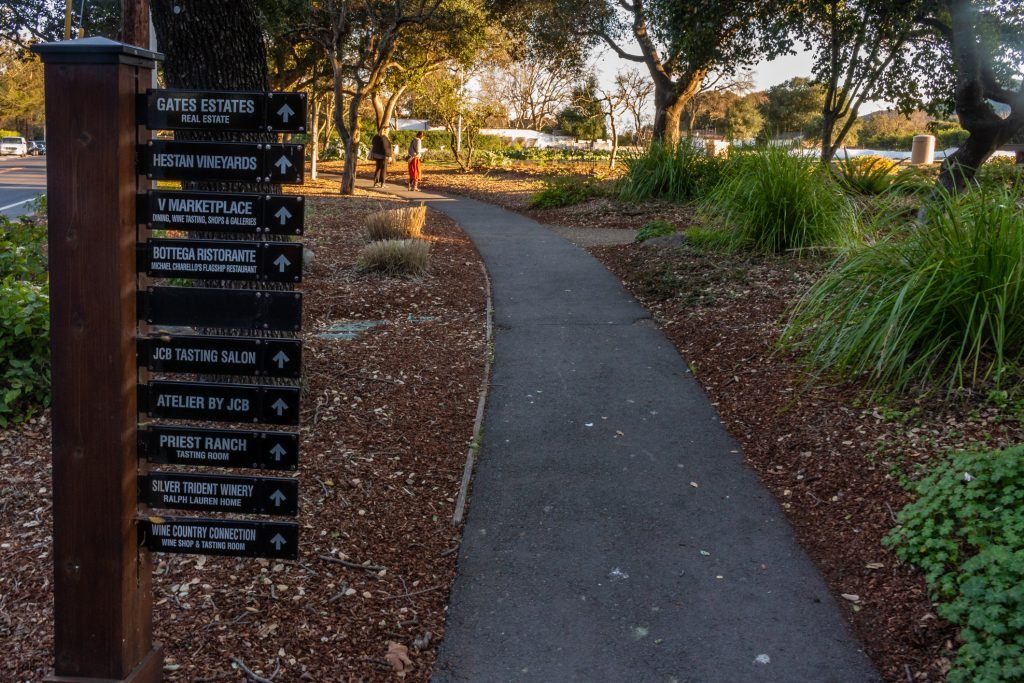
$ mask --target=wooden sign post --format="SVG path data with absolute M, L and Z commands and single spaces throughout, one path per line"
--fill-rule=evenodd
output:
M 139 548 L 136 522 L 138 499 L 137 475 L 136 264 L 136 146 L 140 142 L 136 118 L 137 94 L 145 91 L 160 54 L 100 38 L 39 45 L 35 49 L 44 61 L 48 142 L 47 169 L 52 371 L 55 671 L 46 680 L 53 683 L 99 682 L 149 683 L 162 680 L 162 648 L 152 642 L 152 603 L 150 551 Z
M 151 190 L 149 179 L 302 184 L 305 148 L 298 144 L 155 141 L 149 130 L 239 130 L 269 134 L 305 131 L 306 94 L 147 90 L 159 54 L 100 38 L 36 46 L 45 66 L 49 139 L 48 172 L 52 375 L 55 669 L 48 683 L 153 683 L 162 680 L 163 649 L 152 641 L 152 566 L 149 551 L 285 559 L 298 557 L 299 526 L 293 522 L 236 519 L 237 514 L 296 517 L 300 495 L 296 478 L 167 471 L 161 465 L 294 470 L 298 461 L 298 433 L 250 428 L 299 424 L 302 343 L 298 338 L 213 336 L 160 328 L 183 326 L 195 332 L 207 327 L 296 333 L 302 326 L 302 293 L 290 290 L 190 286 L 190 278 L 294 284 L 302 281 L 303 246 L 279 237 L 303 233 L 302 196 Z M 218 240 L 160 236 L 138 241 L 140 226 L 251 234 L 254 240 Z M 242 423 L 247 428 L 224 430 L 163 424 L 163 419 Z M 163 517 L 151 509 L 225 512 L 230 518 Z M 242 381 L 193 381 L 196 374 L 239 375 Z M 139 273 L 173 285 L 137 289 Z M 160 379 L 139 376 L 138 367 L 160 373 Z M 145 429 L 138 429 L 139 413 L 147 414 Z

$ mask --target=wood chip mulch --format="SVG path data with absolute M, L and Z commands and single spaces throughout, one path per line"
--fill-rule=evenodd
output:
M 452 221 L 431 211 L 424 236 L 431 241 L 430 273 L 416 281 L 357 276 L 352 268 L 362 240 L 362 216 L 392 204 L 364 195 L 309 200 L 304 241 L 315 255 L 303 281 L 305 362 L 299 477 L 301 545 L 298 562 L 163 554 L 155 556 L 154 601 L 155 638 L 165 644 L 167 681 L 427 681 L 443 629 L 449 588 L 454 576 L 460 532 L 451 522 L 484 375 L 486 344 L 486 283 L 477 251 Z M 25 424 L 0 432 L 0 642 L 0 681 L 39 681 L 52 666 L 52 580 L 49 425 L 46 413 Z M 317 336 L 335 324 L 378 321 L 349 342 Z M 308 183 L 305 194 L 331 194 L 338 189 L 327 180 Z

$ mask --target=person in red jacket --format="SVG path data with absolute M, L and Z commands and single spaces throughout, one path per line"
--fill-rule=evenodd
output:
M 409 190 L 418 191 L 421 174 L 421 163 L 423 154 L 425 150 L 423 145 L 424 131 L 419 131 L 410 143 L 408 155 Z

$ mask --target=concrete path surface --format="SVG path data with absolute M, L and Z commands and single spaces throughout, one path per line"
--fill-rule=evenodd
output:
M 455 219 L 477 244 L 493 282 L 495 355 L 483 435 L 446 627 L 433 677 L 434 683 L 567 682 L 861 682 L 878 680 L 818 573 L 796 542 L 777 504 L 750 469 L 683 360 L 641 307 L 600 263 L 543 226 L 520 215 L 472 200 L 396 191 L 398 195 L 421 199 Z

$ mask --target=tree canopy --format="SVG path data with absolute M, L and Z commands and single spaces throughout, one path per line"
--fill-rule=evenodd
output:
M 738 0 L 727 3 L 704 0 L 684 3 L 670 0 L 512 0 L 491 0 L 492 9 L 532 43 L 559 52 L 587 50 L 603 44 L 622 58 L 645 66 L 654 84 L 655 117 L 653 131 L 655 138 L 673 144 L 678 138 L 682 109 L 713 73 L 730 75 L 743 66 L 788 51 L 792 44 L 788 28 L 789 14 L 781 10 L 785 4 L 775 1 Z

